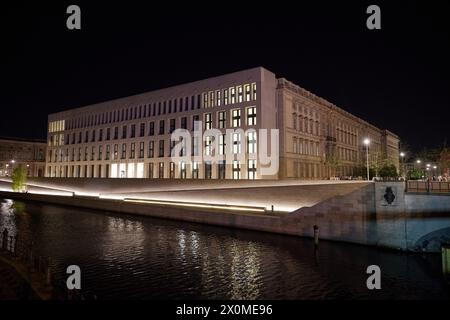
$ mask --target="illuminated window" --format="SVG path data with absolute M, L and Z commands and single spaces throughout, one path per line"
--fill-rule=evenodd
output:
M 248 146 L 247 144 L 248 153 L 250 154 L 254 154 L 257 153 L 257 133 L 254 131 L 248 133 L 247 142 Z
M 212 137 L 208 136 L 205 139 L 205 155 L 212 155 Z
M 238 180 L 240 179 L 240 173 L 241 169 L 240 162 L 241 161 L 235 160 L 234 159 L 232 168 L 233 170 L 233 179 Z
M 215 92 L 211 91 L 209 93 L 209 107 L 213 107 L 214 105 L 214 93 Z
M 225 138 L 226 136 L 227 135 L 223 134 L 219 136 L 219 151 L 218 151 L 220 155 L 224 155 L 225 153 L 226 142 Z
M 181 161 L 179 165 L 180 169 L 180 178 L 182 179 L 186 179 L 186 163 L 183 161 Z
M 236 128 L 241 126 L 241 110 L 239 109 L 233 109 L 232 111 L 231 109 L 232 117 L 232 127 Z
M 233 154 L 240 154 L 241 152 L 241 137 L 240 133 L 233 133 Z
M 256 125 L 256 107 L 248 107 L 247 109 L 246 107 L 247 115 L 247 124 L 248 126 L 252 126 Z
M 255 101 L 257 100 L 257 85 L 256 83 L 252 83 L 252 100 Z
M 226 111 L 220 111 L 218 114 L 219 129 L 220 128 L 226 128 Z
M 131 146 L 130 159 L 134 159 L 135 157 L 135 143 L 131 143 Z
M 228 89 L 224 89 L 223 94 L 224 101 L 224 105 L 228 105 L 229 103 L 229 93 Z
M 215 93 L 216 102 L 215 105 L 217 106 L 221 106 L 221 91 L 219 90 L 218 89 Z
M 206 113 L 205 116 L 205 130 L 207 130 L 212 129 L 212 114 L 210 113 Z
M 231 104 L 235 104 L 236 102 L 236 91 L 235 87 L 232 87 L 228 90 L 230 90 L 230 102 Z
M 247 102 L 251 101 L 251 89 L 250 84 L 246 84 L 244 85 L 245 97 L 245 101 Z
M 202 96 L 203 94 L 203 108 L 208 108 L 208 97 L 207 93 L 203 93 Z
M 256 164 L 256 160 L 248 160 L 248 172 L 247 170 L 248 175 L 248 179 L 256 179 L 256 173 L 257 169 Z
M 199 162 L 194 161 L 192 164 L 192 178 L 194 179 L 198 179 L 199 177 Z
M 158 175 L 159 178 L 164 178 L 164 162 L 159 162 Z
M 175 177 L 175 164 L 174 162 L 170 162 L 169 167 L 169 178 L 174 179 Z
M 239 86 L 237 86 L 238 99 L 237 100 L 238 103 L 242 103 L 243 101 L 243 89 L 241 85 Z

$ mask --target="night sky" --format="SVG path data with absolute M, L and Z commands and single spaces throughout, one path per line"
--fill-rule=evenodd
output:
M 168 7 L 145 6 L 129 1 L 116 4 L 106 1 L 103 5 L 73 1 L 50 4 L 19 5 L 7 8 L 2 3 L 0 27 L 1 42 L 0 137 L 46 138 L 47 114 L 99 102 L 258 66 L 266 67 L 280 77 L 284 77 L 379 127 L 393 131 L 413 149 L 441 146 L 449 136 L 450 83 L 449 76 L 450 8 L 449 1 L 395 1 L 383 2 L 345 1 L 315 2 L 315 7 L 298 2 L 296 8 L 289 2 L 276 1 L 269 6 L 257 2 L 244 6 L 241 2 L 207 2 L 202 5 L 182 5 L 172 1 Z M 66 29 L 66 9 L 69 4 L 77 4 L 81 7 L 82 28 L 79 32 Z M 366 8 L 370 3 L 381 6 L 382 30 L 371 31 L 366 28 Z

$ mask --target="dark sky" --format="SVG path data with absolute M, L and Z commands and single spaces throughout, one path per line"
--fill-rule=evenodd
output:
M 264 66 L 280 77 L 284 77 L 374 124 L 395 132 L 414 149 L 441 145 L 450 136 L 449 23 L 450 8 L 449 1 L 393 1 L 385 2 L 345 1 L 313 2 L 314 6 L 298 1 L 295 8 L 291 2 L 276 1 L 270 4 L 216 1 L 187 6 L 172 2 L 166 7 L 146 7 L 139 3 L 128 2 L 96 4 L 73 1 L 50 4 L 18 5 L 8 8 L 3 5 L 0 29 L 1 43 L 0 136 L 45 138 L 47 114 L 94 103 L 257 66 Z M 69 4 L 79 4 L 82 12 L 82 31 L 69 31 L 66 27 L 66 9 Z M 382 30 L 371 31 L 366 28 L 366 9 L 369 4 L 379 4 L 382 15 Z

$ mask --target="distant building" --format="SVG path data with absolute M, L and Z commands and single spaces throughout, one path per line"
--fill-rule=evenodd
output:
M 259 67 L 124 98 L 52 114 L 48 118 L 48 146 L 46 168 L 46 177 L 133 178 L 251 179 L 325 179 L 331 176 L 354 176 L 362 172 L 358 168 L 366 164 L 366 149 L 362 140 L 370 138 L 370 164 L 390 162 L 399 168 L 399 137 L 389 131 L 378 128 L 283 78 L 278 78 L 269 70 Z M 203 130 L 217 128 L 221 133 L 218 143 L 218 153 L 231 146 L 233 154 L 243 153 L 245 158 L 222 161 L 216 164 L 206 161 L 200 162 L 192 158 L 187 161 L 175 162 L 171 156 L 171 134 L 175 129 L 182 128 L 192 132 L 196 121 L 202 121 Z M 279 129 L 279 170 L 274 174 L 264 175 L 261 170 L 263 166 L 259 154 L 261 137 L 256 134 L 225 133 L 227 129 L 245 129 Z M 207 153 L 212 141 L 205 141 L 203 147 Z M 192 142 L 195 148 L 197 141 Z
M 448 177 L 450 177 L 450 151 L 446 148 L 441 152 L 440 156 L 440 160 L 439 163 L 441 167 L 440 170 L 443 176 Z
M 12 172 L 15 167 L 20 166 L 27 168 L 27 173 L 29 177 L 43 177 L 45 172 L 45 164 L 46 142 L 42 140 L 30 140 L 15 138 L 4 138 L 0 137 L 0 177 L 8 177 L 12 175 Z

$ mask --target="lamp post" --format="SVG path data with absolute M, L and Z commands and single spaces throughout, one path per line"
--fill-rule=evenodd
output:
M 367 180 L 370 181 L 369 168 L 369 149 L 370 139 L 366 138 L 363 142 L 366 147 L 366 159 L 367 175 Z
M 404 158 L 406 154 L 404 152 L 400 152 L 401 168 L 403 177 L 406 178 L 405 170 L 404 165 Z

